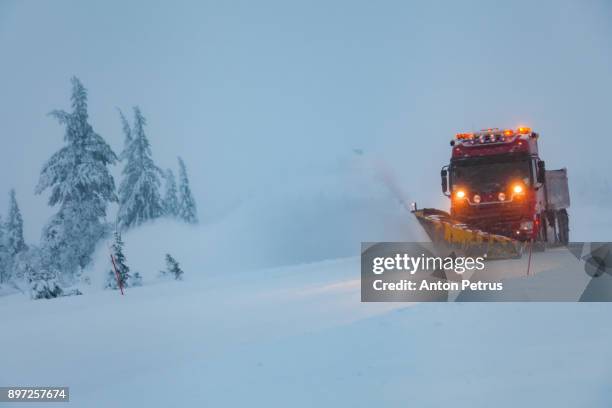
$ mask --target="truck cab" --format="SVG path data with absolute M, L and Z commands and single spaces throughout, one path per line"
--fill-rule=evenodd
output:
M 538 145 L 539 134 L 526 127 L 520 127 L 516 130 L 491 128 L 471 133 L 459 133 L 451 142 L 452 152 L 449 165 L 443 167 L 441 171 L 443 193 L 450 197 L 450 210 L 451 218 L 472 227 L 523 241 L 532 239 L 557 243 L 567 243 L 569 238 L 569 226 L 566 208 L 569 207 L 569 195 L 567 185 L 567 174 L 565 169 L 550 172 L 546 171 L 544 162 L 539 158 Z

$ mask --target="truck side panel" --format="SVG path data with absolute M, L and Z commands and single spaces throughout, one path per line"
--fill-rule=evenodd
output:
M 545 175 L 545 184 L 547 199 L 547 209 L 552 210 L 557 210 L 569 208 L 570 204 L 569 189 L 568 185 L 567 168 L 556 170 L 546 170 Z

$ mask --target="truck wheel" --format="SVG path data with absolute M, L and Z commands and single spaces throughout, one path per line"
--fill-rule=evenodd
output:
M 569 242 L 569 217 L 565 208 L 557 211 L 556 217 L 557 219 L 558 232 L 559 242 L 564 245 L 567 245 Z

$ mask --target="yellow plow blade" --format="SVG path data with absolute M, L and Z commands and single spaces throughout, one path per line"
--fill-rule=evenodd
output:
M 488 259 L 500 259 L 517 258 L 521 256 L 523 249 L 523 244 L 516 240 L 501 235 L 493 234 L 472 228 L 465 224 L 452 220 L 449 214 L 443 211 L 428 208 L 412 211 L 429 236 L 433 244 L 441 246 L 446 250 L 458 252 L 467 255 L 486 255 Z

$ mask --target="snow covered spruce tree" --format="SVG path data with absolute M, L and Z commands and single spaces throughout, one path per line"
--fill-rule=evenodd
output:
M 31 299 L 49 299 L 61 296 L 66 294 L 59 283 L 58 272 L 48 248 L 32 247 L 20 254 L 16 268 L 17 274 L 21 273 L 29 287 L 29 291 Z M 81 294 L 77 291 L 68 294 Z
M 29 267 L 27 275 L 28 283 L 30 286 L 30 297 L 33 299 L 49 299 L 58 297 L 62 295 L 63 291 L 58 282 L 57 276 L 55 272 L 45 269 L 40 269 L 36 270 L 31 267 Z
M 6 223 L 6 242 L 7 252 L 12 262 L 18 254 L 27 249 L 23 234 L 23 220 L 16 198 L 15 190 L 11 189 L 9 197 L 9 208 L 8 217 Z
M 170 276 L 177 280 L 182 280 L 183 271 L 180 267 L 179 263 L 169 254 L 166 254 L 166 270 L 161 272 L 162 276 Z
M 31 267 L 27 275 L 26 274 L 30 288 L 30 297 L 33 299 L 50 299 L 62 296 L 63 291 L 58 281 L 57 273 L 52 270 L 46 269 L 41 269 L 35 270 Z
M 0 283 L 9 281 L 15 274 L 16 265 L 18 256 L 27 249 L 23 235 L 23 220 L 17 203 L 14 188 L 9 193 L 9 210 L 7 219 L 5 224 L 0 221 Z
M 45 254 L 50 257 L 51 267 L 61 272 L 62 280 L 72 280 L 80 270 L 89 263 L 96 244 L 109 230 L 105 221 L 107 203 L 116 201 L 114 180 L 107 167 L 116 162 L 117 157 L 105 140 L 94 131 L 88 120 L 87 92 L 78 78 L 72 77 L 71 113 L 59 109 L 50 113 L 65 127 L 65 145 L 51 157 L 43 167 L 36 190 L 37 195 L 50 188 L 49 206 L 59 206 L 58 211 L 43 229 L 41 244 Z
M 10 269 L 7 261 L 8 259 L 8 253 L 6 245 L 6 236 L 5 225 L 2 220 L 2 218 L 0 215 L 0 287 L 4 283 L 8 282 L 9 278 L 9 273 Z
M 123 250 L 124 244 L 121 238 L 121 233 L 115 230 L 114 237 L 114 241 L 111 248 L 112 262 L 112 266 L 108 273 L 107 277 L 106 288 L 114 289 L 118 289 L 120 283 L 123 288 L 128 287 L 131 276 L 129 267 L 126 263 L 126 259 Z
M 130 146 L 132 139 L 132 131 L 129 122 L 120 109 L 118 110 L 122 124 L 122 128 L 125 137 L 124 142 L 124 147 L 122 152 L 119 158 L 122 162 L 127 154 L 128 148 Z
M 167 169 L 164 176 L 165 180 L 165 193 L 163 201 L 163 204 L 165 215 L 171 217 L 177 217 L 179 212 L 179 207 L 178 194 L 176 182 L 174 174 L 171 169 Z
M 188 223 L 194 224 L 198 223 L 198 220 L 196 204 L 190 189 L 186 167 L 183 160 L 179 156 L 178 160 L 179 164 L 179 192 L 180 196 L 179 201 L 179 217 Z
M 125 148 L 121 156 L 122 161 L 126 162 L 123 172 L 123 179 L 119 188 L 119 211 L 117 217 L 118 228 L 125 229 L 139 225 L 145 222 L 160 217 L 165 213 L 159 191 L 161 171 L 154 163 L 151 156 L 151 148 L 144 130 L 146 120 L 138 107 L 134 107 L 134 126 L 132 130 L 126 119 L 121 115 L 126 139 Z

